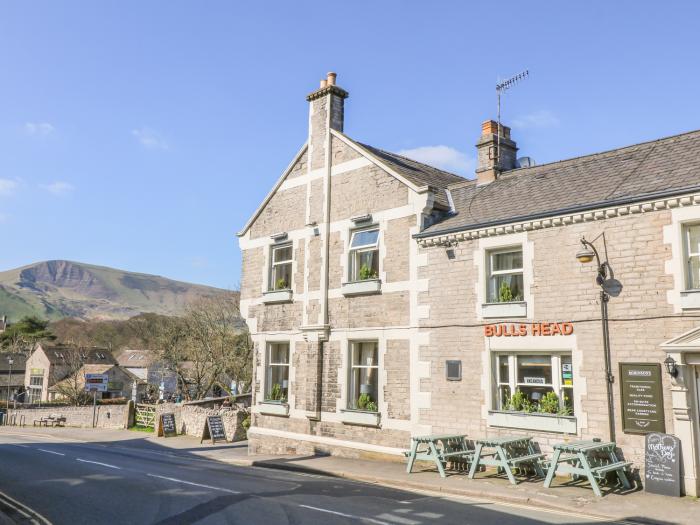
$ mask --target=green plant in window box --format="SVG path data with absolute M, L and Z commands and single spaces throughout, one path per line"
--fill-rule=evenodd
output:
M 507 410 L 522 412 L 533 412 L 536 408 L 534 404 L 530 402 L 530 401 L 524 393 L 517 389 L 507 400 L 506 407 Z
M 550 414 L 556 414 L 560 412 L 560 401 L 558 396 L 555 392 L 551 391 L 544 394 L 541 398 L 538 405 L 538 412 Z
M 358 397 L 357 404 L 358 408 L 362 410 L 365 410 L 367 406 L 371 401 L 371 397 L 369 394 L 363 393 Z
M 286 401 L 286 397 L 283 391 L 282 387 L 279 383 L 275 383 L 272 387 L 268 396 L 268 400 L 273 401 L 278 401 L 282 402 Z
M 375 402 L 371 401 L 369 401 L 366 406 L 365 409 L 368 411 L 373 412 L 377 412 L 378 410 L 377 404 Z
M 375 279 L 378 277 L 377 272 L 375 271 L 366 264 L 364 264 L 360 267 L 359 276 L 360 280 L 364 280 Z
M 510 287 L 505 281 L 501 283 L 499 291 L 499 302 L 513 302 L 513 295 Z
M 286 289 L 288 288 L 288 284 L 285 278 L 278 278 L 275 284 L 275 289 L 278 290 Z

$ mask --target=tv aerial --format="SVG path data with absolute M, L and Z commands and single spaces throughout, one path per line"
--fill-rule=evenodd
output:
M 496 161 L 497 168 L 500 172 L 501 163 L 500 165 L 500 148 L 501 126 L 501 95 L 521 81 L 525 80 L 529 75 L 529 71 L 527 69 L 503 81 L 498 81 L 496 85 L 497 101 L 497 138 Z

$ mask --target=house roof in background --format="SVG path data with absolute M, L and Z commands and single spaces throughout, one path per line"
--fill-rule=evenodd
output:
M 140 349 L 126 349 L 126 348 L 119 351 L 115 356 L 118 363 L 121 367 L 141 368 L 145 368 L 153 364 L 155 358 L 153 354 L 150 350 Z
M 13 361 L 12 368 L 13 372 L 18 370 L 24 371 L 26 367 L 26 362 L 27 356 L 21 353 L 0 353 L 0 371 L 5 372 L 9 371 L 10 367 L 8 359 L 11 357 Z
M 612 150 L 532 167 L 506 171 L 494 182 L 477 186 L 473 181 L 449 186 L 456 211 L 415 236 L 420 238 L 466 230 L 512 223 L 523 220 L 596 209 L 618 204 L 638 202 L 662 196 L 672 196 L 700 190 L 700 130 Z
M 86 364 L 94 364 L 115 365 L 117 362 L 113 355 L 107 350 L 102 348 L 81 348 L 65 345 L 51 345 L 39 344 L 37 350 L 41 348 L 51 364 L 58 365 L 69 363 L 74 360 L 79 360 Z

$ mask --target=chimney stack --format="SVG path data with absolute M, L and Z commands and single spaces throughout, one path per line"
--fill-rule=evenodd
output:
M 330 128 L 342 132 L 344 125 L 344 101 L 348 96 L 348 92 L 336 85 L 337 76 L 336 72 L 328 72 L 326 78 L 321 80 L 318 89 L 307 96 L 307 100 L 310 104 L 309 127 L 309 136 L 308 140 L 309 148 L 310 169 L 316 169 L 324 166 L 326 151 L 327 138 Z
M 510 170 L 515 168 L 517 150 L 516 143 L 510 139 L 510 128 L 501 124 L 499 134 L 498 123 L 493 120 L 489 120 L 482 123 L 481 136 L 476 146 L 478 154 L 478 165 L 476 170 L 477 180 L 477 185 L 487 184 L 496 180 L 501 172 Z M 499 141 L 500 143 L 500 160 L 498 153 Z

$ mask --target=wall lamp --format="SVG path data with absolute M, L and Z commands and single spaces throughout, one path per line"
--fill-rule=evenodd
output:
M 676 361 L 669 355 L 664 361 L 664 365 L 668 374 L 673 378 L 677 377 L 678 373 L 678 367 Z

